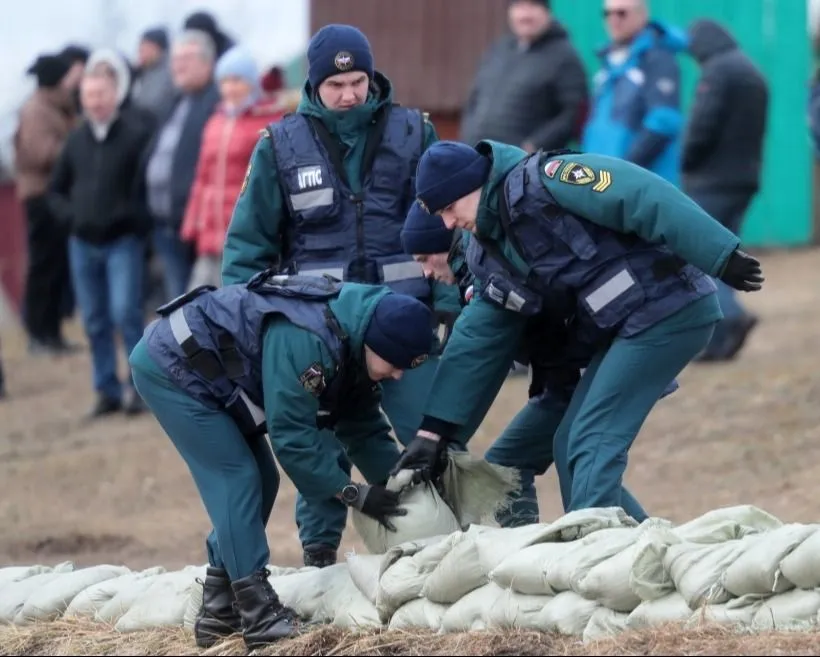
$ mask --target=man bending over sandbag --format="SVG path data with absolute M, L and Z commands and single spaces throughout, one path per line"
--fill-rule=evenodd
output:
M 194 628 L 198 646 L 211 646 L 221 637 L 241 631 L 250 649 L 295 634 L 298 626 L 294 612 L 282 604 L 268 581 L 269 548 L 264 531 L 280 484 L 274 455 L 301 494 L 310 499 L 336 498 L 391 529 L 391 517 L 406 514 L 399 504 L 399 494 L 382 487 L 400 454 L 379 408 L 377 381 L 396 379 L 425 361 L 433 345 L 431 310 L 420 301 L 379 286 L 337 282 L 325 277 L 277 276 L 269 271 L 255 275 L 247 284 L 197 288 L 158 309 L 159 319 L 151 323 L 130 357 L 135 386 L 187 464 L 214 527 L 206 542 L 209 563 L 201 607 Z M 358 469 L 371 484 L 354 483 L 339 464 L 336 450 L 328 450 L 322 430 L 331 428 Z M 268 432 L 273 454 L 264 438 Z
M 606 336 L 581 335 L 574 324 L 553 320 L 549 313 L 541 313 L 527 320 L 516 350 L 510 351 L 500 344 L 496 361 L 505 363 L 511 358 L 523 365 L 529 365 L 532 372 L 527 402 L 485 454 L 485 460 L 492 464 L 515 468 L 520 474 L 520 487 L 508 504 L 495 518 L 503 528 L 539 523 L 539 509 L 534 480 L 536 475 L 543 475 L 554 462 L 558 470 L 559 486 L 565 512 L 569 511 L 572 478 L 566 457 L 569 434 L 565 414 L 582 373 L 595 355 L 595 343 Z M 421 264 L 426 276 L 446 283 L 455 282 L 460 289 L 462 306 L 467 305 L 475 296 L 474 291 L 503 271 L 501 262 L 490 257 L 468 231 L 448 229 L 439 215 L 429 215 L 416 203 L 410 210 L 401 236 L 405 251 Z M 622 498 L 626 512 L 640 520 L 643 514 L 631 494 L 624 488 Z M 679 387 L 674 379 L 660 397 L 666 396 Z

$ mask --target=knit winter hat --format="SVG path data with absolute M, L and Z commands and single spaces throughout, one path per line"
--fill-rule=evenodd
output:
M 307 52 L 309 68 L 308 77 L 311 86 L 315 91 L 322 82 L 330 76 L 351 71 L 364 71 L 372 80 L 374 71 L 373 55 L 370 44 L 366 36 L 354 26 L 341 24 L 331 24 L 323 27 L 311 38 Z
M 364 343 L 380 357 L 395 367 L 404 370 L 416 367 L 425 361 L 433 347 L 433 319 L 431 311 L 424 303 L 413 297 L 391 292 L 382 298 L 376 307 L 365 333 Z
M 147 29 L 142 35 L 141 40 L 153 43 L 160 47 L 163 51 L 167 51 L 169 46 L 168 34 L 166 29 L 162 27 Z
M 65 58 L 59 55 L 40 55 L 34 63 L 27 69 L 27 73 L 35 75 L 39 88 L 49 88 L 56 87 L 68 72 L 71 66 L 70 62 Z
M 413 255 L 426 255 L 449 252 L 453 238 L 453 232 L 445 226 L 441 217 L 437 215 L 430 215 L 421 208 L 418 203 L 413 203 L 410 209 L 401 233 L 402 244 L 405 253 Z
M 436 214 L 452 203 L 484 185 L 488 178 L 491 168 L 491 161 L 466 143 L 445 140 L 436 142 L 427 149 L 419 160 L 416 179 L 417 201 L 429 214 Z
M 217 81 L 220 81 L 226 77 L 235 76 L 247 81 L 252 87 L 257 88 L 260 84 L 260 74 L 254 58 L 247 50 L 240 46 L 234 46 L 224 53 L 217 61 L 214 74 Z

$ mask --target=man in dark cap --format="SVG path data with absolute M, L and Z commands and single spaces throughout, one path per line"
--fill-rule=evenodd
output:
M 143 33 L 138 47 L 137 68 L 136 79 L 133 86 L 131 97 L 135 107 L 150 113 L 158 121 L 163 120 L 173 106 L 176 98 L 176 94 L 171 73 L 168 53 L 169 43 L 166 29 L 162 27 L 156 27 L 147 30 Z
M 192 29 L 204 31 L 213 39 L 216 50 L 217 60 L 228 50 L 235 45 L 235 41 L 221 30 L 212 14 L 204 11 L 199 11 L 191 14 L 187 17 L 183 25 L 184 29 Z
M 400 232 L 415 194 L 414 175 L 420 155 L 438 138 L 425 113 L 393 104 L 393 88 L 388 78 L 375 69 L 369 40 L 352 25 L 331 24 L 321 28 L 311 39 L 308 50 L 309 71 L 298 111 L 269 126 L 256 145 L 226 236 L 222 273 L 224 285 L 242 282 L 271 265 L 282 271 L 314 275 L 327 274 L 337 279 L 369 284 L 384 284 L 401 293 L 411 295 L 438 311 L 446 300 L 458 308 L 457 286 L 427 281 L 419 264 L 402 251 Z M 346 520 L 346 508 L 336 500 L 309 501 L 297 499 L 297 518 L 306 566 L 325 566 L 334 564 Z M 398 381 L 382 382 L 382 406 L 400 442 L 412 439 L 437 360 L 435 356 Z M 338 459 L 350 467 L 341 449 Z
M 16 192 L 25 210 L 28 233 L 28 266 L 24 299 L 23 320 L 29 339 L 29 348 L 32 353 L 64 353 L 73 349 L 62 337 L 61 326 L 65 308 L 65 287 L 70 279 L 68 265 L 67 230 L 53 215 L 47 197 L 48 182 L 53 168 L 76 119 L 75 107 L 69 74 L 70 63 L 58 54 L 41 55 L 27 71 L 36 77 L 38 87 L 23 105 L 14 139 Z

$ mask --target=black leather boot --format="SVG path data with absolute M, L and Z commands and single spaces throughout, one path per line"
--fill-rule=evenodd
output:
M 211 647 L 221 639 L 242 632 L 242 626 L 241 619 L 234 606 L 235 597 L 230 580 L 225 570 L 208 566 L 205 580 L 203 583 L 203 599 L 194 624 L 194 632 L 197 646 L 204 648 Z
M 263 569 L 248 577 L 232 582 L 232 587 L 236 597 L 236 607 L 241 617 L 244 641 L 250 650 L 296 635 L 299 631 L 297 615 L 293 610 L 283 605 L 268 580 L 270 574 L 267 569 Z
M 310 567 L 325 568 L 336 564 L 337 560 L 337 549 L 330 546 L 319 544 L 314 545 L 308 545 L 303 548 L 303 562 L 306 567 Z

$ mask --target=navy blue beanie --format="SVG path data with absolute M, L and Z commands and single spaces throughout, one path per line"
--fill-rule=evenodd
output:
M 307 51 L 309 84 L 316 91 L 320 84 L 330 76 L 351 71 L 364 71 L 372 80 L 374 71 L 373 53 L 367 37 L 356 27 L 342 24 L 332 24 L 322 27 L 311 39 Z
M 453 231 L 448 229 L 439 215 L 430 215 L 421 208 L 418 203 L 413 203 L 408 214 L 401 233 L 402 244 L 405 253 L 413 255 L 425 255 L 449 252 L 453 238 Z
M 433 347 L 433 319 L 431 311 L 424 303 L 413 297 L 391 292 L 381 299 L 375 309 L 364 336 L 364 343 L 380 357 L 395 367 L 403 370 L 414 368 L 426 360 Z
M 423 209 L 432 214 L 438 213 L 452 203 L 484 185 L 489 176 L 491 165 L 490 160 L 465 143 L 445 140 L 432 144 L 419 159 L 416 182 L 417 198 Z

